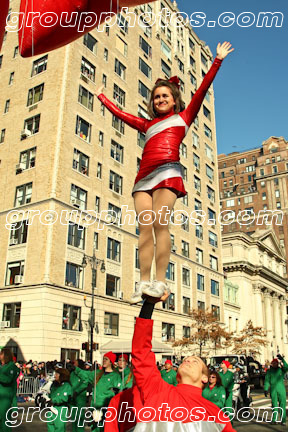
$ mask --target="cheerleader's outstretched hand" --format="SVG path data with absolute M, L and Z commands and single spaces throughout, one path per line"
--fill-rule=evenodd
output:
M 223 44 L 218 43 L 217 48 L 217 58 L 218 58 L 222 60 L 230 53 L 235 50 L 232 47 L 231 49 L 232 45 L 230 42 L 226 42 L 226 40 Z
M 98 97 L 102 92 L 103 94 L 104 85 L 102 85 L 96 90 L 95 95 Z

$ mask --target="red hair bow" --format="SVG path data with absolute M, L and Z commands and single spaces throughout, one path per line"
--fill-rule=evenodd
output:
M 180 81 L 178 77 L 176 76 L 174 76 L 172 77 L 167 80 L 166 80 L 162 78 L 158 78 L 156 82 L 154 83 L 156 84 L 161 81 L 167 81 L 174 84 L 178 87 L 179 90 L 180 86 Z

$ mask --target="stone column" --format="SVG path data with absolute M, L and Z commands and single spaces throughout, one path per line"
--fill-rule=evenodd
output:
M 281 316 L 280 320 L 281 324 L 281 334 L 282 344 L 281 348 L 284 354 L 285 352 L 285 347 L 287 352 L 288 351 L 287 346 L 288 345 L 284 343 L 287 341 L 287 324 L 285 324 L 286 318 L 287 320 L 286 305 L 286 300 L 284 296 L 281 296 L 280 301 L 280 306 Z
M 276 355 L 275 350 L 273 344 L 273 320 L 271 304 L 271 294 L 270 290 L 266 289 L 265 288 L 264 295 L 265 314 L 266 320 L 266 327 L 268 344 L 267 349 L 267 353 L 269 357 L 269 358 Z
M 255 321 L 254 325 L 255 325 L 258 327 L 262 327 L 264 326 L 262 310 L 262 295 L 261 286 L 257 284 L 253 284 L 254 307 L 255 315 Z
M 276 346 L 276 354 L 278 353 L 277 348 L 278 347 L 279 352 L 281 352 L 282 346 L 282 335 L 281 314 L 279 296 L 275 293 L 273 293 L 272 302 L 273 306 L 274 326 L 274 330 L 273 335 L 274 333 L 274 339 Z

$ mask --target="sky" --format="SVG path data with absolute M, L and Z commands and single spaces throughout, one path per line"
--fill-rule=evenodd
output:
M 207 16 L 205 25 L 193 29 L 200 39 L 205 41 L 215 57 L 217 42 L 230 41 L 235 49 L 224 61 L 214 83 L 217 140 L 218 154 L 223 153 L 227 154 L 236 151 L 242 151 L 261 146 L 262 142 L 272 136 L 282 136 L 288 141 L 288 57 L 287 53 L 288 41 L 288 0 L 215 0 L 177 0 L 179 11 L 187 13 L 189 17 L 193 12 L 204 12 Z M 278 27 L 274 24 L 270 27 L 257 28 L 255 24 L 249 27 L 240 27 L 236 23 L 229 27 L 223 28 L 216 23 L 215 27 L 208 27 L 206 23 L 210 20 L 216 21 L 223 12 L 233 12 L 236 18 L 243 12 L 253 13 L 257 19 L 259 12 L 282 12 L 284 16 L 282 27 Z

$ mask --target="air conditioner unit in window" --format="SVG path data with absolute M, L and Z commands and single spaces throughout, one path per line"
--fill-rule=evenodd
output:
M 177 251 L 177 246 L 175 245 L 173 245 L 171 249 L 174 253 L 175 252 Z
M 71 198 L 71 204 L 76 207 L 79 208 L 81 204 L 81 201 L 77 198 Z
M 24 278 L 20 275 L 16 275 L 14 280 L 14 284 L 18 284 L 22 283 L 22 279 Z
M 16 174 L 20 173 L 24 170 L 26 169 L 26 164 L 22 162 L 22 163 L 17 164 L 16 167 Z
M 9 245 L 12 246 L 10 245 L 15 245 L 19 243 L 18 238 L 12 238 L 10 241 Z
M 9 321 L 1 321 L 0 324 L 0 329 L 9 328 L 11 327 L 11 322 Z
M 32 133 L 29 129 L 25 128 L 21 131 L 21 139 L 24 139 L 32 135 Z
M 112 332 L 112 329 L 108 328 L 104 328 L 104 334 L 109 335 L 110 334 L 111 336 Z
M 123 291 L 119 291 L 118 293 L 118 297 L 119 299 L 123 299 L 124 294 Z

